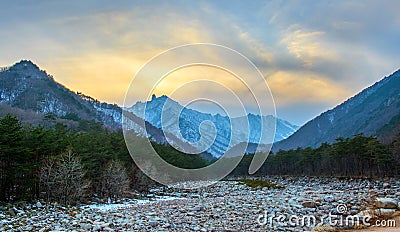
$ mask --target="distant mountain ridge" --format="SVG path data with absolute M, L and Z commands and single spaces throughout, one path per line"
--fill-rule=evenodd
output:
M 73 123 L 77 124 L 79 119 L 96 121 L 112 129 L 118 129 L 122 127 L 122 108 L 115 104 L 105 103 L 79 92 L 73 92 L 63 85 L 56 82 L 53 77 L 29 60 L 23 60 L 9 67 L 0 68 L 0 116 L 7 112 L 13 112 L 19 115 L 23 122 L 39 124 L 45 123 L 48 118 L 57 117 L 57 122 L 66 123 Z M 207 151 L 214 155 L 222 154 L 227 148 L 244 142 L 247 134 L 239 130 L 232 138 L 241 138 L 229 145 L 230 131 L 230 119 L 226 116 L 206 114 L 187 108 L 183 108 L 180 125 L 183 129 L 183 138 L 173 130 L 161 127 L 160 108 L 168 97 L 162 96 L 147 103 L 147 107 L 152 108 L 146 116 L 145 129 L 138 124 L 139 118 L 133 120 L 132 127 L 138 135 L 149 137 L 152 141 L 162 144 L 171 142 L 180 147 L 186 147 L 202 153 L 202 147 L 197 147 L 184 141 L 196 142 L 200 137 L 199 127 L 203 121 L 208 120 L 217 125 L 217 136 L 214 143 L 213 138 L 205 136 L 206 141 L 213 143 L 213 147 L 202 154 L 207 158 Z M 275 142 L 283 139 L 292 134 L 299 127 L 286 121 L 270 116 L 261 116 L 250 114 L 245 117 L 232 119 L 233 124 L 242 128 L 249 117 L 250 127 L 249 135 L 252 152 L 258 142 L 265 141 L 266 137 L 260 138 L 260 131 L 255 128 L 261 127 L 261 120 L 271 131 L 276 120 L 276 129 Z M 176 114 L 176 109 L 182 109 L 180 104 L 171 100 L 173 107 L 169 109 L 171 114 Z M 134 112 L 135 107 L 143 107 L 144 103 L 138 102 L 130 110 Z M 210 130 L 210 124 L 202 123 L 206 130 Z M 173 140 L 167 141 L 166 135 Z M 269 141 L 273 140 L 272 136 Z
M 361 133 L 378 137 L 383 141 L 389 141 L 395 134 L 400 133 L 400 69 L 391 75 L 372 85 L 336 107 L 323 113 L 307 123 L 296 131 L 298 127 L 283 120 L 277 119 L 275 144 L 272 149 L 276 151 L 280 149 L 285 150 L 301 147 L 316 147 L 325 142 L 332 143 L 338 137 L 351 137 L 355 134 Z M 63 120 L 72 113 L 81 119 L 97 121 L 110 128 L 116 129 L 121 128 L 122 110 L 118 105 L 103 103 L 81 93 L 75 93 L 55 81 L 53 77 L 28 60 L 23 60 L 11 66 L 0 68 L 0 116 L 4 110 L 23 114 L 23 119 L 30 123 L 52 113 Z M 185 139 L 193 142 L 199 140 L 199 123 L 205 119 L 215 122 L 220 121 L 216 125 L 224 125 L 228 123 L 227 119 L 220 115 L 207 115 L 187 109 L 182 117 L 182 126 L 186 123 L 188 129 L 182 134 Z M 156 113 L 154 117 L 145 116 L 149 121 L 146 127 L 151 127 L 150 135 L 144 135 L 144 128 L 135 128 L 145 136 L 150 136 L 154 142 L 167 143 L 163 132 L 160 127 L 159 120 Z M 226 131 L 217 137 L 215 143 L 209 152 L 219 153 L 227 147 L 226 141 L 229 137 Z M 259 139 L 256 133 L 250 132 L 250 141 L 254 146 Z M 247 115 L 253 121 L 260 120 L 260 116 Z M 194 115 L 191 120 L 184 115 Z M 160 97 L 152 100 L 159 101 L 164 97 Z M 268 116 L 263 116 L 263 120 L 268 121 Z M 154 105 L 154 109 L 156 112 L 158 107 Z M 176 142 L 181 144 L 177 137 Z M 242 141 L 234 141 L 235 144 Z M 210 126 L 206 124 L 202 126 Z
M 127 110 L 144 119 L 155 127 L 176 136 L 181 140 L 190 142 L 201 151 L 207 148 L 207 152 L 217 157 L 221 156 L 227 149 L 244 142 L 255 144 L 265 144 L 281 140 L 287 137 L 299 128 L 299 127 L 281 119 L 270 116 L 262 116 L 251 114 L 237 118 L 229 118 L 228 116 L 214 115 L 200 112 L 189 108 L 184 107 L 177 102 L 164 95 L 159 97 L 153 95 L 152 100 L 145 102 L 138 102 Z M 201 130 L 205 131 L 201 137 Z M 273 136 L 276 129 L 275 138 Z
M 389 142 L 393 136 L 400 132 L 400 70 L 397 71 L 372 85 L 336 107 L 321 114 L 304 125 L 297 131 L 286 139 L 282 141 L 275 143 L 272 149 L 275 151 L 282 150 L 296 149 L 298 147 L 316 147 L 324 142 L 333 143 L 337 137 L 342 137 L 346 138 L 361 133 L 370 136 L 376 136 L 384 142 Z

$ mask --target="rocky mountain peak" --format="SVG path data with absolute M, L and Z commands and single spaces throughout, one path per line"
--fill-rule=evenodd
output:
M 0 69 L 0 103 L 10 106 L 16 109 L 32 111 L 37 114 L 53 114 L 58 117 L 67 117 L 72 114 L 76 115 L 75 119 L 94 120 L 99 122 L 111 128 L 116 128 L 120 127 L 121 121 L 121 109 L 117 106 L 110 104 L 100 102 L 88 96 L 74 92 L 54 80 L 54 78 L 45 71 L 40 69 L 36 64 L 29 60 L 23 60 L 11 66 Z
M 4 71 L 12 75 L 9 75 L 10 78 L 24 79 L 28 79 L 30 78 L 44 80 L 49 79 L 53 79 L 53 77 L 45 72 L 47 71 L 42 70 L 35 64 L 32 61 L 28 60 L 21 60 L 21 61 L 9 67 L 3 68 L 2 72 L 3 71 Z
M 254 144 L 267 144 L 274 140 L 272 132 L 276 132 L 275 137 L 275 141 L 281 140 L 292 134 L 298 127 L 280 119 L 278 119 L 271 115 L 261 115 L 249 114 L 245 116 L 235 118 L 231 118 L 217 114 L 204 113 L 190 108 L 185 107 L 178 102 L 164 95 L 159 97 L 152 95 L 151 101 L 143 102 L 138 102 L 127 110 L 149 123 L 154 127 L 174 135 L 178 138 L 198 145 L 201 151 L 204 147 L 209 147 L 207 152 L 219 158 L 227 149 L 233 146 L 244 142 L 248 142 Z M 201 137 L 200 128 L 203 125 L 208 134 L 203 138 Z M 206 144 L 212 144 L 211 148 Z M 215 125 L 215 135 L 213 128 Z

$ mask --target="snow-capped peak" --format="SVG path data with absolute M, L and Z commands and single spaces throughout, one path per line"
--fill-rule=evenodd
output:
M 159 97 L 152 95 L 151 100 L 144 102 L 138 102 L 127 110 L 148 122 L 154 126 L 179 138 L 191 144 L 196 146 L 201 150 L 205 147 L 209 147 L 206 151 L 219 158 L 228 149 L 240 143 L 266 144 L 281 140 L 291 135 L 298 127 L 287 122 L 269 115 L 262 116 L 249 113 L 248 115 L 236 118 L 231 118 L 217 114 L 213 115 L 184 107 L 177 102 L 164 95 Z M 274 134 L 276 128 L 275 141 Z

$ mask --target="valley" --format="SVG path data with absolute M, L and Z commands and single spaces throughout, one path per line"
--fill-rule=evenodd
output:
M 51 203 L 36 203 L 17 206 L 12 209 L 15 215 L 0 214 L 0 231 L 17 229 L 41 231 L 67 230 L 82 231 L 177 231 L 185 230 L 196 231 L 337 231 L 352 228 L 365 228 L 375 224 L 377 219 L 388 222 L 387 227 L 373 227 L 385 231 L 395 230 L 389 215 L 397 210 L 391 205 L 379 206 L 384 201 L 394 201 L 400 197 L 400 181 L 391 178 L 370 180 L 364 179 L 344 179 L 312 177 L 269 176 L 264 178 L 282 187 L 278 189 L 263 187 L 249 187 L 235 180 L 221 181 L 206 188 L 195 190 L 168 189 L 158 188 L 151 189 L 145 200 L 122 200 L 118 203 L 104 203 L 96 202 L 73 207 L 65 207 Z
M 2 164 L 1 169 L 2 193 L 0 213 L 0 231 L 18 230 L 49 231 L 71 230 L 76 231 L 180 231 L 184 230 L 205 231 L 332 231 L 370 227 L 359 221 L 368 218 L 373 224 L 378 220 L 390 220 L 398 214 L 400 185 L 398 120 L 399 110 L 399 71 L 383 79 L 345 102 L 313 119 L 301 127 L 271 115 L 262 116 L 249 114 L 240 118 L 231 119 L 225 116 L 203 113 L 183 106 L 166 96 L 154 96 L 146 102 L 139 102 L 128 108 L 99 101 L 80 92 L 76 93 L 55 81 L 53 77 L 30 61 L 24 60 L 0 71 L 0 139 Z M 136 165 L 126 147 L 126 133 L 132 134 L 130 143 L 145 156 L 151 154 L 140 146 L 148 140 L 156 152 L 168 163 L 182 168 L 193 169 L 205 167 L 217 161 L 228 161 L 235 157 L 220 157 L 223 153 L 246 143 L 246 154 L 236 168 L 224 179 L 204 188 L 194 189 L 167 188 L 148 178 Z M 260 127 L 261 122 L 269 126 L 265 130 L 276 130 L 272 152 L 254 175 L 249 175 L 248 171 L 255 152 L 265 152 L 271 144 L 261 143 Z M 203 121 L 212 122 L 216 127 L 215 141 L 207 134 L 206 140 L 201 140 L 201 125 Z M 345 224 L 332 223 L 332 219 L 339 220 L 346 216 L 358 219 L 357 223 Z M 176 146 L 194 151 L 201 150 L 206 144 L 211 144 L 206 151 L 191 155 L 176 149 Z M 231 124 L 241 125 L 249 122 L 249 132 L 231 130 Z M 265 187 L 244 185 L 242 178 L 255 183 L 267 183 Z M 178 127 L 172 126 L 177 114 L 179 120 Z M 230 141 L 230 134 L 237 135 L 234 142 Z M 317 221 L 306 225 L 304 219 Z M 193 184 L 184 182 L 176 184 L 183 186 Z M 122 128 L 124 122 L 130 122 L 128 127 Z M 168 120 L 162 122 L 163 113 Z M 175 146 L 169 144 L 171 137 Z M 144 116 L 140 113 L 147 107 Z M 284 221 L 290 218 L 298 221 Z

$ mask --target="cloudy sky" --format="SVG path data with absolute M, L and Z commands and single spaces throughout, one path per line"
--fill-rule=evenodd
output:
M 279 117 L 300 125 L 324 111 L 333 107 L 370 85 L 400 68 L 400 1 L 394 1 L 254 1 L 78 1 L 45 1 L 27 0 L 2 2 L 0 13 L 0 66 L 8 66 L 22 59 L 29 59 L 54 76 L 56 80 L 74 91 L 80 91 L 101 100 L 122 105 L 125 93 L 136 72 L 151 58 L 172 47 L 193 43 L 215 43 L 234 49 L 250 59 L 263 74 L 273 94 Z M 196 91 L 204 93 L 211 90 L 204 86 L 199 86 Z M 174 79 L 171 80 L 166 86 L 174 86 Z M 165 87 L 165 93 L 171 91 Z

